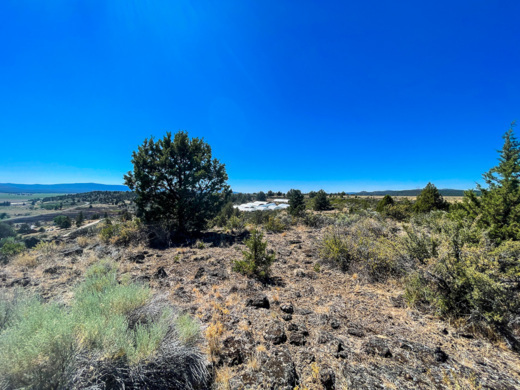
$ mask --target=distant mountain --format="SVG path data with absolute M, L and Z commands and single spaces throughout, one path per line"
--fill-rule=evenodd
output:
M 129 187 L 122 185 L 109 185 L 94 183 L 80 183 L 58 184 L 52 184 L 48 185 L 44 184 L 24 184 L 0 183 L 0 193 L 80 193 L 96 191 L 129 191 Z
M 397 190 L 375 191 L 369 192 L 365 191 L 354 193 L 351 195 L 366 196 L 382 196 L 386 195 L 395 196 L 417 196 L 423 189 L 413 189 L 411 190 Z M 464 196 L 464 190 L 452 189 L 438 189 L 442 196 Z

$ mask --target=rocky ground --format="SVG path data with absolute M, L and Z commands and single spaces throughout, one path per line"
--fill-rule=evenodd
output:
M 189 246 L 159 250 L 141 247 L 119 248 L 104 244 L 94 237 L 70 239 L 52 253 L 38 257 L 36 265 L 26 266 L 19 262 L 8 263 L 0 271 L 0 288 L 22 287 L 36 291 L 46 299 L 60 299 L 66 302 L 71 296 L 73 287 L 82 277 L 84 270 L 99 258 L 111 258 L 118 262 L 121 275 L 149 284 L 157 293 L 167 295 L 172 303 L 200 319 L 205 337 L 203 345 L 213 366 L 215 388 L 231 389 L 520 389 L 520 357 L 502 345 L 459 331 L 447 321 L 407 308 L 402 297 L 403 289 L 397 281 L 380 284 L 367 283 L 355 274 L 344 273 L 327 265 L 315 266 L 319 261 L 317 247 L 322 231 L 304 227 L 297 227 L 283 233 L 266 235 L 269 245 L 277 254 L 277 260 L 272 267 L 272 281 L 267 285 L 231 271 L 232 262 L 242 258 L 241 250 L 245 248 L 239 236 L 211 234 Z

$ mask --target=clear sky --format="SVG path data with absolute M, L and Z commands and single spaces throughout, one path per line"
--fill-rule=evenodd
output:
M 131 168 L 131 153 L 147 136 L 161 137 L 167 131 L 187 130 L 191 136 L 203 137 L 212 147 L 214 156 L 225 163 L 233 190 L 242 191 L 302 189 L 336 191 L 418 188 L 432 180 L 439 188 L 472 188 L 482 173 L 495 165 L 503 135 L 512 120 L 520 119 L 520 1 L 483 0 L 453 1 L 382 0 L 375 1 L 252 1 L 12 0 L 1 0 L 0 5 L 0 182 L 33 183 L 92 182 L 122 184 L 122 176 Z

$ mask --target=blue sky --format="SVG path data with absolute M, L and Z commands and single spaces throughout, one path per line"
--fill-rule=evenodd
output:
M 510 121 L 520 118 L 520 1 L 330 1 L 218 1 L 45 0 L 2 0 L 0 4 L 0 182 L 35 183 L 92 182 L 122 184 L 122 175 L 131 169 L 131 153 L 147 136 L 161 137 L 167 131 L 187 130 L 191 136 L 203 137 L 212 147 L 214 156 L 225 163 L 233 190 L 242 191 L 304 189 L 335 191 L 418 188 L 431 181 L 441 188 L 470 188 L 494 164 Z

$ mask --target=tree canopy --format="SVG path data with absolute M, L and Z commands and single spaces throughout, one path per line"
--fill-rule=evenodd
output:
M 163 138 L 156 141 L 152 138 L 145 140 L 132 155 L 133 172 L 129 172 L 125 177 L 125 184 L 136 193 L 135 203 L 139 212 L 148 223 L 165 223 L 169 230 L 181 233 L 189 233 L 199 231 L 205 227 L 207 221 L 215 217 L 226 202 L 231 191 L 227 183 L 228 177 L 224 165 L 212 157 L 211 147 L 201 139 L 197 138 L 190 139 L 187 132 L 179 131 L 172 139 L 172 135 L 169 131 Z

